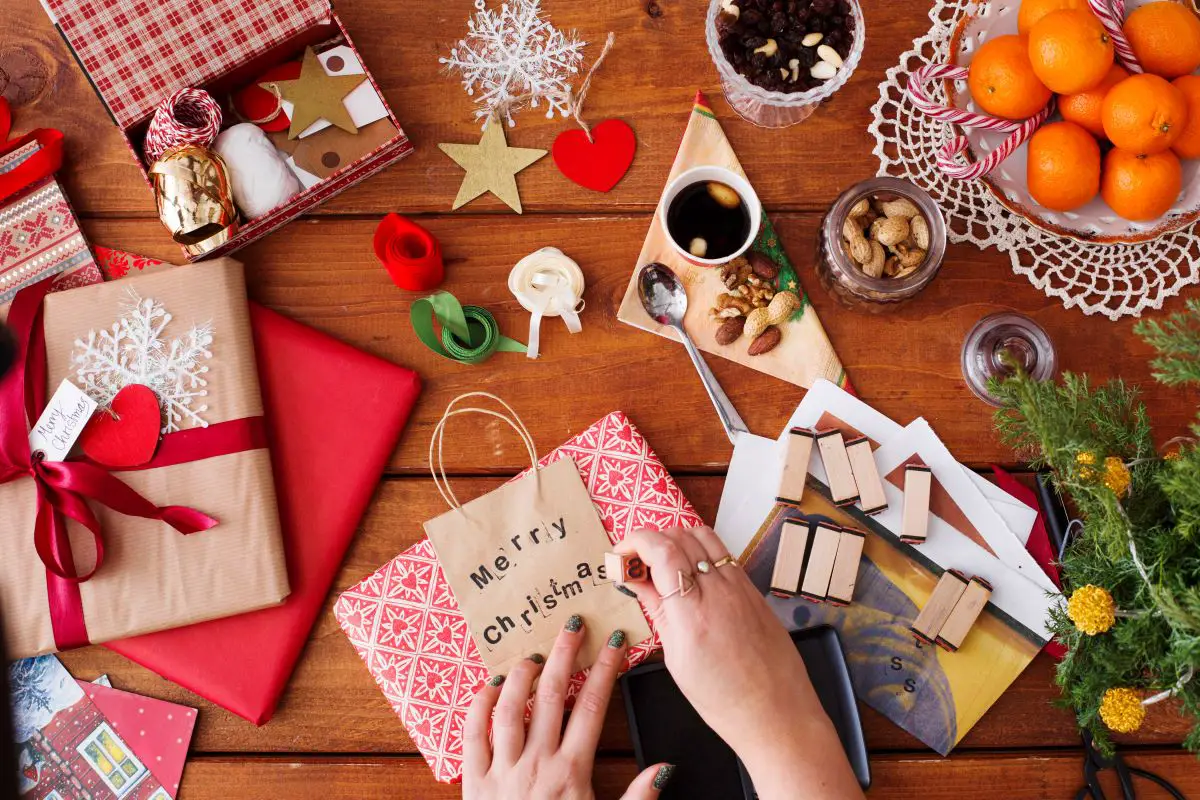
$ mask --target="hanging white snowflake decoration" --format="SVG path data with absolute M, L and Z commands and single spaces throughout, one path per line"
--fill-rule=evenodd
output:
M 151 299 L 143 299 L 131 288 L 128 302 L 121 317 L 108 330 L 90 331 L 86 341 L 76 339 L 72 360 L 78 382 L 84 391 L 102 407 L 108 407 L 121 388 L 137 384 L 148 386 L 157 394 L 163 413 L 163 434 L 172 433 L 187 427 L 208 427 L 203 415 L 208 409 L 207 404 L 196 405 L 197 399 L 207 397 L 207 382 L 204 376 L 210 369 L 200 363 L 210 358 L 213 330 L 210 324 L 194 326 L 181 338 L 165 341 L 161 335 L 173 318 L 161 304 Z
M 504 117 L 510 126 L 516 125 L 511 114 L 527 104 L 536 108 L 542 100 L 548 105 L 546 117 L 551 119 L 557 110 L 564 118 L 570 113 L 572 76 L 579 72 L 584 44 L 573 33 L 565 34 L 554 27 L 544 18 L 539 0 L 510 0 L 501 4 L 499 10 L 487 10 L 485 0 L 475 0 L 477 12 L 468 24 L 469 34 L 451 50 L 450 56 L 438 59 L 449 70 L 459 72 L 468 95 L 475 96 L 478 90 L 476 118 L 484 120 L 484 127 L 491 116 Z

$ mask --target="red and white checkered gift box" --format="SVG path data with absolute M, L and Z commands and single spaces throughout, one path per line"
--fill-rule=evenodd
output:
M 101 275 L 65 194 L 54 177 L 50 176 L 39 180 L 6 200 L 0 200 L 0 305 L 9 302 L 19 289 L 57 274 L 60 289 L 86 284 Z M 0 157 L 0 176 L 11 173 L 35 155 L 41 146 L 35 141 L 31 141 Z
M 354 51 L 398 134 L 369 154 L 341 168 L 337 173 L 305 190 L 266 215 L 243 223 L 231 241 L 201 256 L 207 258 L 228 254 L 250 243 L 410 153 L 412 146 L 328 0 L 41 0 L 129 145 L 148 185 L 152 186 L 142 154 L 142 141 L 155 106 L 181 88 L 203 88 L 219 99 L 253 80 L 263 70 L 300 56 L 307 44 L 345 44 Z
M 462 764 L 462 730 L 468 708 L 488 675 L 430 542 L 425 539 L 340 596 L 335 605 L 335 616 L 440 782 L 459 782 Z M 612 542 L 618 542 L 633 530 L 699 526 L 703 522 L 631 421 L 622 412 L 613 412 L 542 459 L 543 466 L 565 457 L 573 457 Z M 661 647 L 657 634 L 630 647 L 625 668 L 635 666 Z M 575 698 L 586 676 L 586 670 L 573 676 L 567 698 Z

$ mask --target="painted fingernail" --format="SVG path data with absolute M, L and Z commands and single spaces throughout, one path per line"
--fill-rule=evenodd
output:
M 577 614 L 574 614 L 569 617 L 564 626 L 565 630 L 572 633 L 577 633 L 583 628 L 583 620 L 581 616 Z
M 504 683 L 505 679 L 505 675 L 495 675 L 488 680 L 488 685 L 492 687 L 499 687 Z
M 619 584 L 613 584 L 614 588 L 619 592 L 627 596 L 635 599 L 637 598 L 637 594 L 631 590 L 624 586 Z
M 653 781 L 652 785 L 655 790 L 662 790 L 668 785 L 676 767 L 674 764 L 663 764 L 659 769 Z
M 541 665 L 545 663 L 545 657 L 540 654 L 536 653 L 528 656 L 528 660 L 538 665 Z
M 620 629 L 613 631 L 608 640 L 608 647 L 615 649 L 622 647 L 624 644 L 626 639 L 626 635 L 624 631 Z

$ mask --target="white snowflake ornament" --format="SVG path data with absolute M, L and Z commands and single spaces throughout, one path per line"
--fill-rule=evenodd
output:
M 492 116 L 503 117 L 510 127 L 515 125 L 512 114 L 527 104 L 536 108 L 541 100 L 547 103 L 546 117 L 551 119 L 556 111 L 563 117 L 569 116 L 571 105 L 571 81 L 581 65 L 584 42 L 553 27 L 543 16 L 539 0 L 510 0 L 501 4 L 499 10 L 487 10 L 485 0 L 475 0 L 476 13 L 468 24 L 468 35 L 451 50 L 450 56 L 438 59 L 449 70 L 461 73 L 464 89 L 473 97 L 478 92 L 476 118 L 484 121 L 484 127 Z
M 108 330 L 90 331 L 86 341 L 76 339 L 72 359 L 77 381 L 84 391 L 102 407 L 108 407 L 118 392 L 126 386 L 140 384 L 150 387 L 157 395 L 163 411 L 163 435 L 188 427 L 208 427 L 203 415 L 209 409 L 202 399 L 208 395 L 205 375 L 210 369 L 201 362 L 211 358 L 212 325 L 193 326 L 182 338 L 164 341 L 162 334 L 173 318 L 161 304 L 151 299 L 143 299 L 131 288 L 124 314 Z

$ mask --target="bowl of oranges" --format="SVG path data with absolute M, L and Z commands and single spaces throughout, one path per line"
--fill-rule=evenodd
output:
M 1000 204 L 1044 230 L 1083 241 L 1109 243 L 1142 243 L 1190 225 L 1200 218 L 1200 17 L 1194 0 L 1131 0 L 1122 29 L 1144 73 L 1131 72 L 1118 60 L 1112 39 L 1086 0 L 995 0 L 959 21 L 950 46 L 952 62 L 969 70 L 966 82 L 947 82 L 946 95 L 954 107 L 1016 121 L 1036 115 L 1051 102 L 1055 112 L 1036 132 L 983 180 Z M 975 157 L 993 151 L 1006 134 L 972 128 L 965 133 Z

